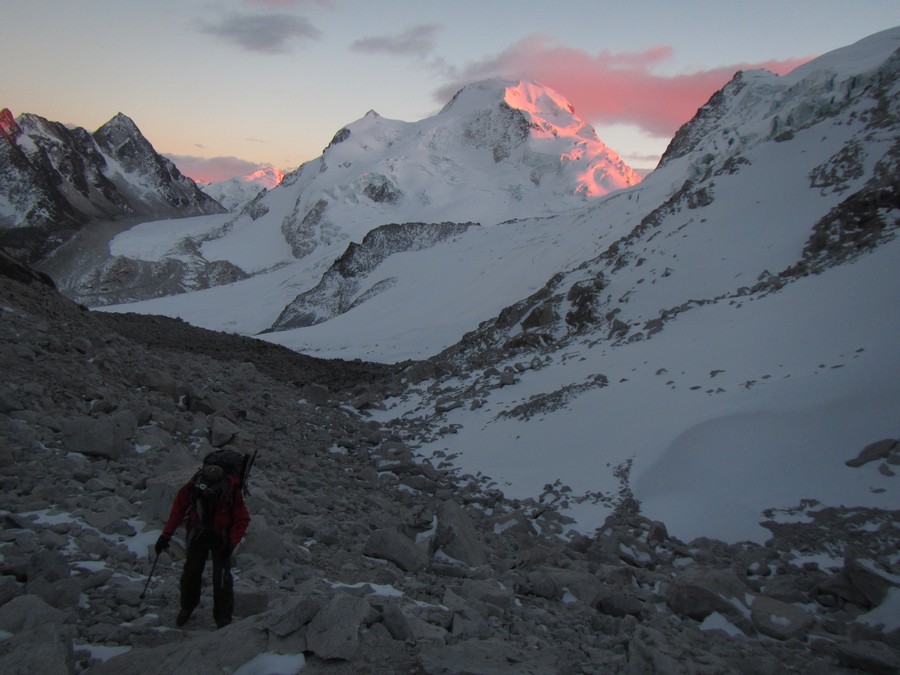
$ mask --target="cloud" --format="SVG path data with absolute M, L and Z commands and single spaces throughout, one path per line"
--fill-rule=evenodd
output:
M 244 0 L 246 4 L 267 7 L 273 7 L 277 8 L 284 7 L 301 6 L 313 4 L 325 7 L 329 7 L 333 6 L 332 0 Z
M 438 23 L 415 25 L 398 34 L 389 36 L 380 36 L 364 38 L 354 41 L 350 46 L 351 50 L 369 53 L 383 53 L 404 56 L 424 56 L 430 53 L 434 47 L 434 38 L 441 27 Z
M 232 156 L 222 156 L 210 158 L 188 155 L 165 154 L 167 158 L 171 160 L 182 173 L 196 181 L 206 183 L 222 181 L 235 177 L 249 174 L 263 168 L 268 168 L 269 164 L 262 164 L 242 159 Z
M 289 43 L 299 40 L 313 40 L 321 38 L 321 32 L 317 29 L 305 18 L 283 13 L 259 14 L 233 13 L 216 22 L 202 21 L 198 23 L 200 31 L 238 45 L 246 50 L 267 53 L 283 53 L 287 51 Z
M 436 91 L 435 98 L 443 103 L 466 83 L 492 77 L 534 80 L 557 91 L 570 101 L 581 118 L 595 124 L 627 124 L 636 126 L 649 135 L 668 138 L 684 123 L 691 119 L 698 109 L 739 70 L 765 68 L 782 75 L 810 59 L 806 58 L 750 64 L 739 64 L 679 75 L 657 75 L 652 71 L 672 56 L 673 49 L 664 45 L 639 52 L 615 54 L 605 51 L 594 54 L 560 45 L 552 38 L 542 35 L 532 35 L 514 44 L 495 57 L 468 66 L 454 77 L 454 82 Z

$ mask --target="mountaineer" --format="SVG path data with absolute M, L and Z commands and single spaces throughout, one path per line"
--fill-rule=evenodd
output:
M 233 578 L 231 573 L 232 553 L 242 539 L 250 521 L 250 516 L 244 501 L 240 475 L 227 471 L 221 466 L 209 462 L 209 456 L 203 466 L 178 492 L 174 500 L 169 517 L 155 545 L 157 556 L 167 549 L 172 536 L 183 521 L 186 527 L 186 559 L 180 581 L 180 610 L 176 619 L 176 626 L 184 625 L 200 602 L 203 571 L 208 557 L 212 557 L 214 617 L 217 627 L 221 628 L 231 622 L 234 606 Z

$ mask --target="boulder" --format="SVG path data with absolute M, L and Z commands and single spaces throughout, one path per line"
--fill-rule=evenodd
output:
M 414 612 L 411 608 L 399 606 L 395 604 L 389 604 L 384 609 L 382 616 L 383 623 L 391 636 L 396 640 L 412 642 L 416 644 L 446 644 L 448 637 L 448 631 L 444 627 L 428 622 Z
M 267 593 L 263 591 L 235 588 L 234 592 L 235 602 L 235 614 L 240 617 L 246 617 L 261 614 L 268 609 L 269 601 L 269 597 Z
M 219 415 L 210 417 L 209 423 L 210 433 L 210 443 L 215 447 L 222 447 L 230 442 L 240 433 L 241 429 L 231 421 Z
M 731 570 L 694 566 L 686 570 L 673 581 L 665 595 L 666 602 L 673 611 L 696 620 L 702 620 L 714 612 L 718 612 L 727 616 L 742 615 L 749 590 Z
M 266 629 L 278 637 L 285 637 L 297 631 L 303 626 L 309 623 L 322 609 L 327 603 L 329 599 L 325 594 L 313 592 L 304 595 L 301 599 L 269 613 L 266 618 Z
M 359 646 L 359 630 L 363 621 L 370 611 L 370 606 L 365 600 L 346 593 L 338 593 L 316 615 L 309 624 L 307 635 L 308 650 L 323 659 L 338 659 L 348 661 L 356 657 Z
M 290 556 L 290 550 L 281 535 L 269 525 L 265 516 L 253 513 L 251 523 L 247 530 L 244 540 L 238 549 L 240 553 L 244 552 L 259 556 L 264 559 L 272 561 L 277 561 Z
M 121 433 L 114 422 L 108 418 L 79 417 L 62 421 L 62 428 L 65 447 L 70 451 L 101 458 L 115 460 L 119 458 L 123 449 L 121 441 Z
M 838 644 L 836 648 L 836 655 L 838 660 L 842 665 L 868 673 L 876 675 L 896 675 L 900 670 L 900 652 L 879 641 L 860 641 Z
M 438 519 L 437 530 L 431 544 L 432 554 L 441 551 L 446 555 L 471 566 L 478 566 L 484 564 L 488 559 L 484 548 L 478 537 L 471 521 L 462 508 L 455 501 L 445 501 L 440 506 L 437 513 Z
M 155 369 L 151 368 L 139 374 L 136 380 L 138 385 L 143 386 L 152 391 L 162 393 L 177 401 L 179 397 L 179 389 L 175 379 L 170 373 L 159 369 Z
M 437 400 L 435 404 L 435 412 L 438 414 L 442 414 L 463 406 L 463 401 L 459 399 L 451 397 L 442 397 Z
M 683 672 L 681 665 L 681 650 L 660 632 L 652 628 L 639 626 L 628 644 L 628 675 L 637 675 L 645 673 L 679 673 Z
M 605 594 L 601 597 L 598 603 L 598 609 L 604 614 L 611 616 L 620 618 L 628 615 L 639 616 L 645 611 L 645 603 L 632 595 L 617 591 Z
M 858 559 L 849 559 L 845 561 L 844 572 L 851 585 L 861 593 L 872 608 L 882 603 L 891 587 L 900 587 L 900 577 L 883 570 L 874 560 Z
M 0 671 L 6 675 L 70 675 L 73 671 L 73 629 L 56 622 L 39 625 L 14 637 L 3 645 L 3 656 L 0 656 Z
M 29 594 L 15 597 L 0 608 L 0 630 L 15 634 L 36 628 L 46 624 L 62 624 L 65 620 L 67 615 L 63 611 L 53 608 L 36 595 Z
M 604 593 L 604 586 L 598 577 L 588 572 L 574 569 L 547 568 L 546 572 L 553 581 L 555 587 L 563 594 L 567 592 L 579 601 L 591 607 L 596 607 L 599 600 Z
M 459 595 L 470 603 L 490 605 L 504 611 L 510 610 L 516 600 L 513 593 L 499 582 L 492 580 L 464 580 L 460 586 Z
M 303 385 L 301 392 L 306 401 L 312 405 L 318 406 L 331 404 L 332 396 L 328 388 L 324 385 L 313 383 Z
M 391 528 L 383 528 L 375 531 L 366 542 L 363 553 L 372 557 L 390 561 L 405 571 L 414 571 L 424 565 L 427 560 L 425 552 L 421 549 L 410 539 L 395 529 Z
M 754 628 L 760 633 L 779 640 L 802 639 L 813 621 L 813 617 L 799 607 L 766 597 L 759 597 L 754 600 L 751 610 L 751 618 Z

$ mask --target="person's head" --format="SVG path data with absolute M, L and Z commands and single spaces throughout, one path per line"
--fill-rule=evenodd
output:
M 195 481 L 197 489 L 201 491 L 204 495 L 209 496 L 222 492 L 225 484 L 225 474 L 221 467 L 213 465 L 203 467 Z

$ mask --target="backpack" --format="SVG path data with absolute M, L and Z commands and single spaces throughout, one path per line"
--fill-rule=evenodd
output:
M 243 491 L 244 495 L 249 495 L 248 480 L 250 471 L 259 451 L 255 449 L 252 455 L 246 455 L 230 449 L 219 449 L 208 454 L 203 460 L 202 468 L 212 465 L 221 467 L 226 475 L 237 477 L 237 487 Z

